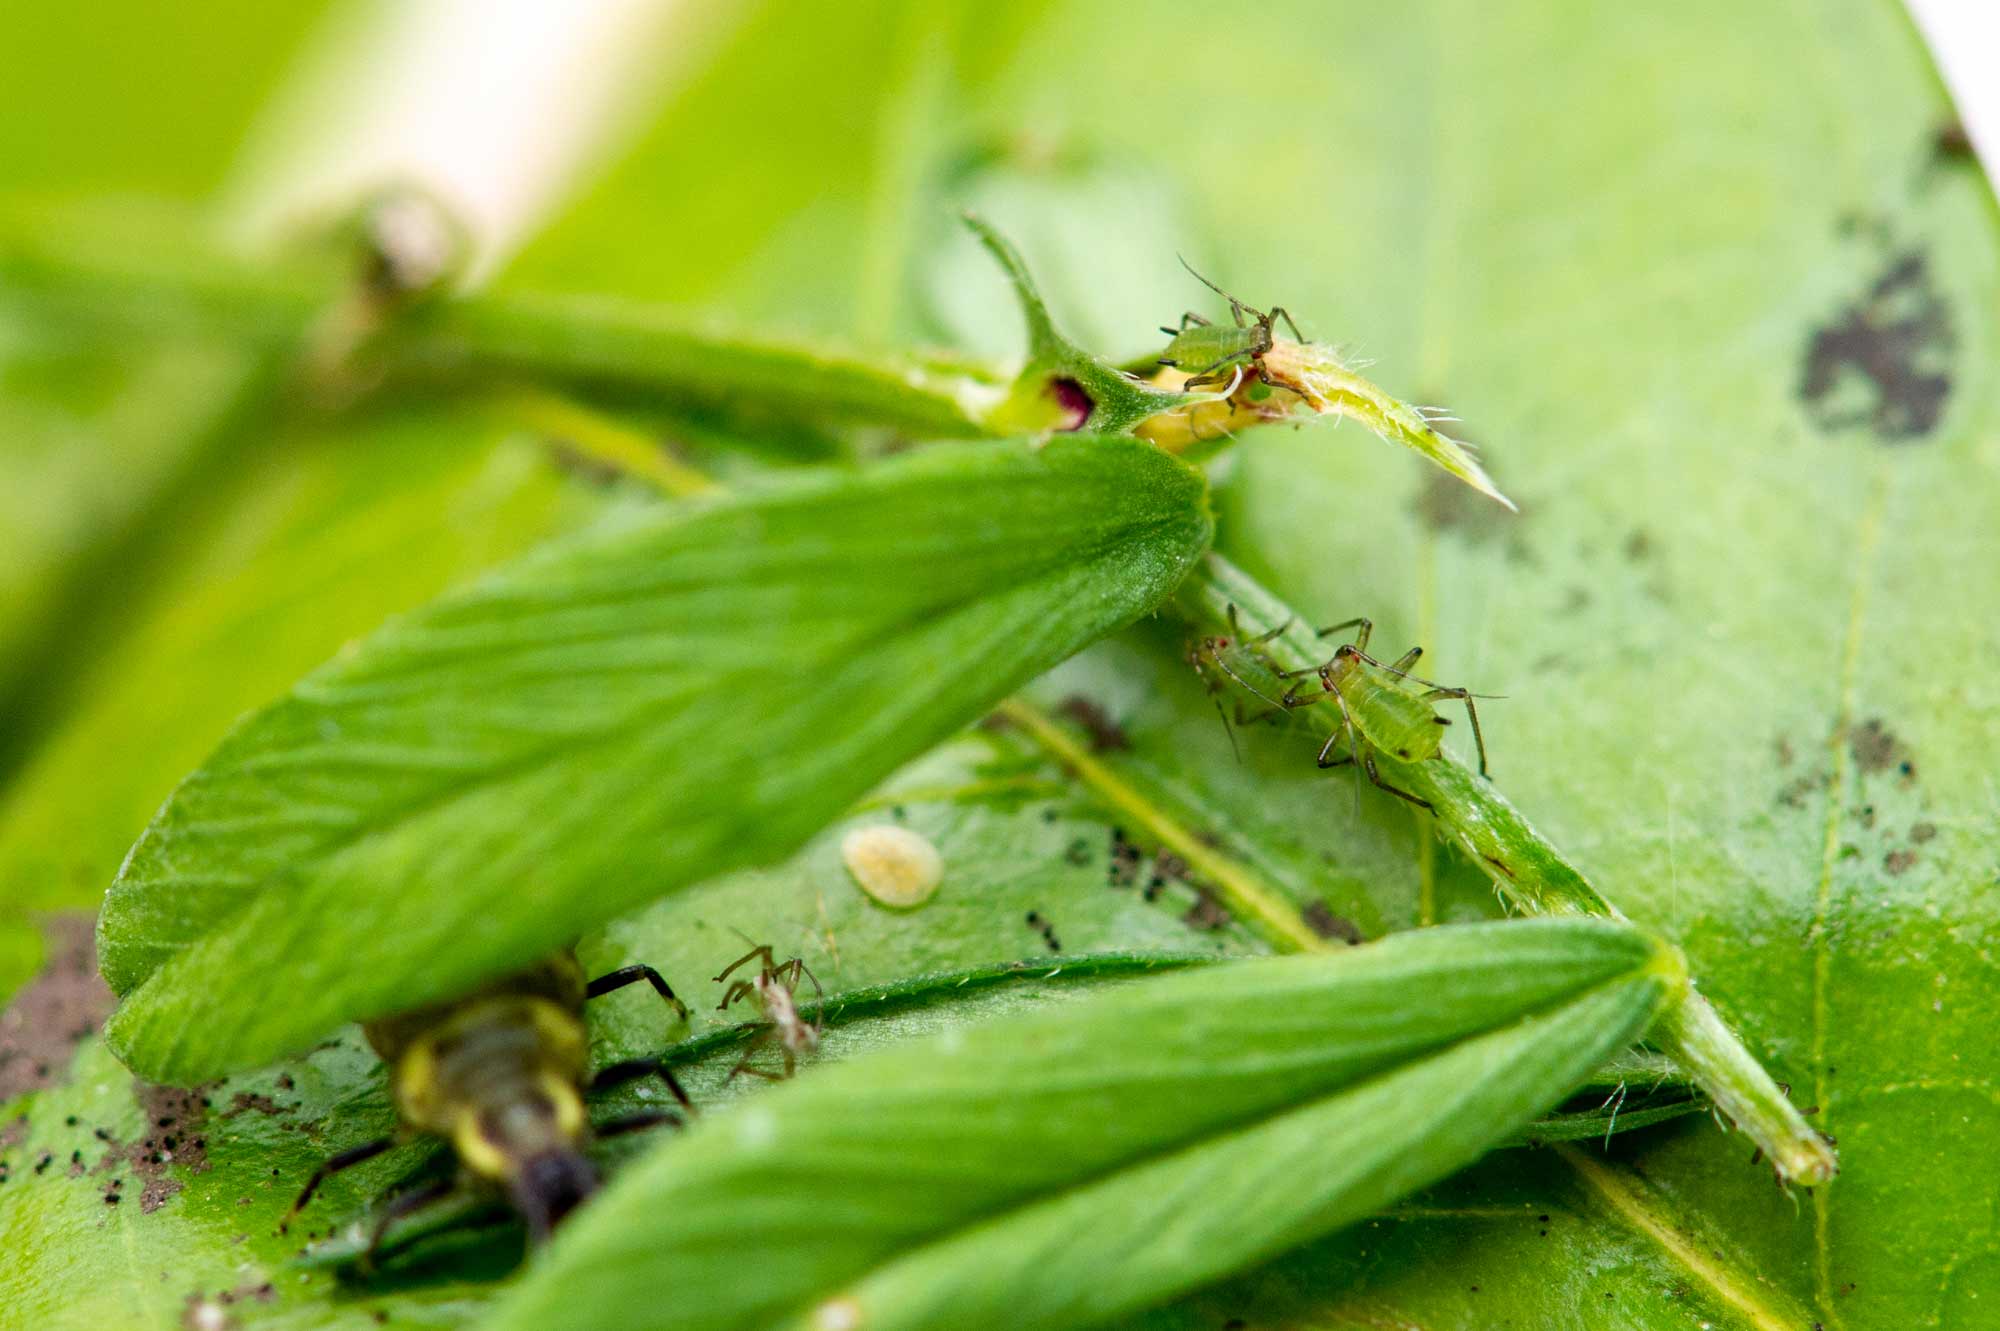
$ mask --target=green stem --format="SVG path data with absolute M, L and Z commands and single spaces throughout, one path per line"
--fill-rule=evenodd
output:
M 1501 898 L 1514 910 L 1537 915 L 1583 914 L 1623 919 L 1623 915 L 1484 778 L 1441 751 L 1437 759 L 1411 764 L 1376 755 L 1385 780 L 1432 803 L 1439 831 L 1487 874 Z M 1836 1172 L 1836 1155 L 1706 1001 L 1691 988 L 1660 1020 L 1650 1036 L 1761 1149 L 1785 1179 L 1811 1185 L 1826 1181 Z M 1284 627 L 1259 649 L 1279 670 L 1296 671 L 1319 666 L 1327 650 L 1305 621 L 1263 586 L 1213 552 L 1196 567 L 1178 593 L 1177 611 L 1207 632 L 1254 637 Z M 1307 708 L 1298 713 L 1329 735 L 1339 727 L 1337 715 L 1324 708 Z
M 363 349 L 367 360 L 393 377 L 442 378 L 485 386 L 526 381 L 609 396 L 674 398 L 816 421 L 860 421 L 924 437 L 983 437 L 1001 432 L 993 418 L 1008 392 L 995 375 L 975 367 L 916 357 L 848 353 L 811 342 L 733 334 L 665 311 L 606 298 L 498 294 L 436 299 L 407 312 Z M 297 345 L 349 276 L 326 264 L 255 264 L 221 255 L 185 226 L 109 227 L 83 219 L 67 225 L 0 221 L 0 302 L 25 306 L 44 317 L 149 331 L 206 331 L 242 341 Z

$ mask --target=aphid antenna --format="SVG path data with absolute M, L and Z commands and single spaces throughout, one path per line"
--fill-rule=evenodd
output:
M 1232 295 L 1194 269 L 1183 256 L 1177 252 L 1176 256 L 1183 268 L 1209 289 L 1262 320 L 1269 318 L 1263 311 Z
M 1434 680 L 1416 675 L 1411 672 L 1383 662 L 1357 651 L 1356 655 L 1361 656 L 1368 664 L 1380 669 L 1384 672 L 1413 682 L 1444 690 L 1452 696 L 1469 697 L 1480 700 L 1506 700 L 1509 695 L 1490 695 L 1443 685 Z
M 1358 749 L 1359 740 L 1355 730 L 1350 726 L 1348 730 L 1350 745 L 1349 765 L 1351 770 L 1350 786 L 1352 795 L 1350 821 L 1358 821 L 1361 813 L 1361 798 L 1362 768 L 1359 760 Z
M 1233 727 L 1219 697 L 1215 697 L 1214 703 L 1232 749 L 1232 758 L 1239 766 L 1242 761 L 1240 747 Z

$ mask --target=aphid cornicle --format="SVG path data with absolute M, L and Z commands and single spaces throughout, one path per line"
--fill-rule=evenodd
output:
M 794 997 L 801 978 L 812 981 L 820 1008 L 824 1005 L 824 993 L 814 975 L 798 956 L 777 964 L 771 945 L 757 945 L 714 978 L 720 983 L 748 962 L 759 961 L 758 969 L 748 978 L 737 980 L 727 988 L 718 1010 L 725 1010 L 740 999 L 755 997 L 764 1012 L 765 1027 L 749 1044 L 728 1078 L 744 1073 L 773 1080 L 793 1075 L 798 1057 L 817 1049 L 822 1029 L 819 1020 L 807 1021 L 799 1011 Z M 783 1074 L 774 1074 L 753 1065 L 752 1060 L 758 1049 L 775 1041 L 783 1059 Z
M 1287 311 L 1278 306 L 1264 312 L 1227 293 L 1182 260 L 1182 264 L 1196 279 L 1229 301 L 1234 326 L 1216 325 L 1194 311 L 1184 313 L 1179 328 L 1161 327 L 1172 339 L 1157 359 L 1160 365 L 1181 369 L 1190 375 L 1183 386 L 1191 388 L 1229 380 L 1232 368 L 1252 367 L 1268 383 L 1260 362 L 1275 343 L 1274 322 L 1282 318 L 1298 341 L 1306 341 Z
M 456 1191 L 463 1184 L 505 1194 L 538 1242 L 598 1185 L 598 1175 L 583 1150 L 590 1140 L 680 1119 L 655 1110 L 592 1126 L 586 1114 L 583 1092 L 649 1075 L 657 1075 L 685 1110 L 693 1107 L 671 1070 L 658 1058 L 627 1059 L 588 1078 L 588 1039 L 581 1014 L 587 1000 L 645 979 L 685 1019 L 687 1010 L 658 972 L 648 965 L 628 966 L 586 983 L 575 953 L 565 950 L 530 969 L 507 977 L 463 998 L 366 1023 L 363 1034 L 391 1070 L 391 1091 L 402 1124 L 398 1133 L 342 1152 L 320 1165 L 300 1194 L 292 1214 L 304 1208 L 324 1179 L 409 1140 L 431 1135 L 451 1143 L 460 1166 L 461 1180 L 445 1179 L 396 1196 L 382 1211 L 367 1250 L 371 1255 L 392 1222 Z

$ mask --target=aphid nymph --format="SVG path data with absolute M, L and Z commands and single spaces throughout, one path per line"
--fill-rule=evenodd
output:
M 1290 621 L 1253 638 L 1244 639 L 1237 623 L 1236 608 L 1231 604 L 1228 612 L 1231 633 L 1226 636 L 1210 636 L 1199 639 L 1189 649 L 1187 659 L 1215 705 L 1234 753 L 1240 763 L 1241 757 L 1229 711 L 1224 710 L 1220 696 L 1225 684 L 1209 672 L 1211 665 L 1245 690 L 1271 704 L 1262 712 L 1250 715 L 1239 698 L 1234 703 L 1234 724 L 1244 726 L 1286 712 L 1286 708 L 1276 701 L 1268 698 L 1230 664 L 1225 653 L 1237 648 L 1259 656 L 1258 649 L 1279 636 L 1290 626 Z
M 452 1144 L 461 1174 L 398 1195 L 382 1209 L 367 1251 L 371 1256 L 392 1222 L 467 1186 L 502 1193 L 519 1213 L 537 1242 L 599 1185 L 596 1170 L 583 1151 L 591 1139 L 681 1120 L 673 1113 L 650 1111 L 592 1126 L 587 1117 L 583 1092 L 655 1074 L 685 1110 L 693 1108 L 673 1072 L 658 1058 L 629 1059 L 588 1078 L 588 1040 L 581 1014 L 587 1000 L 645 979 L 685 1019 L 687 1010 L 656 970 L 646 965 L 628 966 L 587 983 L 574 953 L 566 950 L 535 967 L 494 983 L 469 996 L 365 1024 L 367 1041 L 391 1068 L 391 1091 L 402 1125 L 397 1133 L 337 1154 L 318 1168 L 300 1193 L 292 1214 L 305 1207 L 325 1178 L 415 1138 L 436 1136 Z
M 1159 365 L 1182 369 L 1190 375 L 1183 386 L 1192 388 L 1230 379 L 1232 369 L 1254 368 L 1266 384 L 1272 382 L 1263 372 L 1261 360 L 1275 345 L 1274 321 L 1282 319 L 1298 341 L 1306 341 L 1287 311 L 1275 306 L 1267 312 L 1251 307 L 1214 284 L 1181 259 L 1183 267 L 1199 281 L 1229 301 L 1234 326 L 1217 325 L 1192 310 L 1184 314 L 1179 328 L 1161 327 L 1172 339 L 1159 356 Z
M 796 1006 L 796 990 L 802 978 L 811 981 L 815 989 L 816 1011 L 824 1007 L 824 994 L 816 978 L 798 956 L 776 964 L 772 947 L 767 944 L 755 946 L 714 978 L 719 983 L 753 960 L 760 964 L 754 973 L 729 985 L 717 1010 L 725 1010 L 738 1000 L 754 997 L 763 1010 L 766 1026 L 745 1048 L 744 1054 L 728 1076 L 732 1079 L 741 1072 L 775 1081 L 793 1075 L 797 1058 L 817 1049 L 822 1029 L 820 1021 L 805 1019 Z M 776 1042 L 783 1058 L 783 1074 L 775 1074 L 751 1064 L 757 1050 Z
M 1323 691 L 1302 697 L 1296 684 L 1277 702 L 1288 709 L 1311 705 L 1330 699 L 1337 705 L 1344 724 L 1329 737 L 1317 758 L 1322 770 L 1358 762 L 1374 785 L 1428 810 L 1430 802 L 1381 780 L 1374 758 L 1379 751 L 1411 764 L 1439 756 L 1442 744 L 1441 728 L 1450 723 L 1431 704 L 1448 698 L 1463 702 L 1473 731 L 1481 776 L 1487 776 L 1487 758 L 1472 692 L 1461 687 L 1445 686 L 1409 673 L 1423 652 L 1416 646 L 1387 666 L 1366 652 L 1373 622 L 1362 616 L 1319 630 L 1323 637 L 1351 628 L 1356 630 L 1354 641 L 1340 646 L 1331 659 L 1316 668 L 1280 673 L 1285 676 L 1316 675 Z M 1347 741 L 1348 755 L 1337 759 L 1329 757 L 1343 738 Z

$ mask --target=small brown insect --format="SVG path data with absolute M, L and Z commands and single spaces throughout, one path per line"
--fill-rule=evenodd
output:
M 730 983 L 717 1010 L 725 1010 L 740 999 L 754 997 L 764 1011 L 764 1027 L 745 1048 L 743 1056 L 728 1075 L 731 1080 L 741 1072 L 775 1081 L 793 1076 L 798 1056 L 813 1052 L 818 1046 L 823 1024 L 818 1020 L 805 1020 L 796 1003 L 796 991 L 801 979 L 810 980 L 815 990 L 815 1016 L 824 1006 L 824 990 L 799 956 L 782 963 L 776 963 L 771 945 L 758 945 L 713 977 L 719 983 L 753 960 L 761 963 L 752 976 Z M 783 1059 L 783 1073 L 775 1073 L 753 1066 L 752 1059 L 761 1049 L 775 1042 Z

